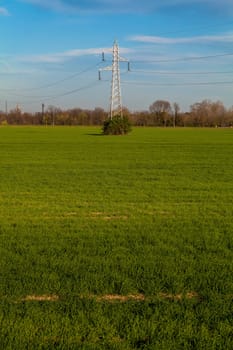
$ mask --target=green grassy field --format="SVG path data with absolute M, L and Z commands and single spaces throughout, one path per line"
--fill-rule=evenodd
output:
M 0 133 L 0 349 L 6 350 L 57 349 L 148 349 L 163 350 L 178 349 L 229 350 L 233 348 L 233 252 L 233 129 L 173 129 L 135 128 L 130 135 L 122 137 L 100 135 L 100 130 L 95 128 L 81 128 L 1 127 Z

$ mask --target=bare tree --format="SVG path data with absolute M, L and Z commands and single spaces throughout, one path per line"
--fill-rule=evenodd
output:
M 221 101 L 213 102 L 209 100 L 204 100 L 191 105 L 190 108 L 191 116 L 193 120 L 195 126 L 223 126 L 225 122 L 224 123 L 224 118 L 226 111 L 224 106 Z
M 155 117 L 155 124 L 159 126 L 166 126 L 169 119 L 170 119 L 171 113 L 171 106 L 169 102 L 170 101 L 162 100 L 157 100 L 151 105 L 150 105 L 149 109 L 150 113 L 154 115 Z
M 48 105 L 47 114 L 49 116 L 50 122 L 51 125 L 54 126 L 56 122 L 56 117 L 60 112 L 61 114 L 61 109 L 58 108 L 54 106 L 50 105 L 49 107 Z
M 151 106 L 150 104 L 149 111 L 152 113 L 164 113 L 162 112 L 170 113 L 171 111 L 171 106 L 169 102 L 164 100 L 156 100 Z

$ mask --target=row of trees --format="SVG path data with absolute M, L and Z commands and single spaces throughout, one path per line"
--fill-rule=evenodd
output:
M 156 100 L 149 108 L 149 119 L 151 124 L 158 126 L 190 126 L 199 127 L 197 126 L 206 127 L 225 127 L 233 125 L 233 107 L 227 110 L 221 101 L 213 102 L 209 100 L 204 100 L 200 102 L 195 103 L 190 106 L 190 111 L 185 113 L 180 111 L 180 107 L 176 102 L 171 105 L 168 101 Z
M 148 111 L 132 112 L 125 108 L 124 108 L 123 112 L 126 117 L 128 117 L 132 124 L 136 126 L 155 126 L 164 127 L 177 126 L 226 127 L 233 126 L 233 107 L 227 110 L 221 101 L 213 102 L 209 100 L 204 100 L 191 105 L 189 112 L 182 112 L 178 104 L 163 100 L 157 100 L 150 105 Z M 49 106 L 45 112 L 37 113 L 33 114 L 29 113 L 24 113 L 18 108 L 12 110 L 8 113 L 0 112 L 0 125 L 8 125 L 78 125 L 102 125 L 109 115 L 103 108 L 95 108 L 94 110 L 90 110 L 78 108 L 67 110 L 62 110 L 53 106 Z
M 86 110 L 79 108 L 72 109 L 68 110 L 62 110 L 54 106 L 49 106 L 45 112 L 31 113 L 23 113 L 18 107 L 14 109 L 7 113 L 0 112 L 0 124 L 19 125 L 102 125 L 108 114 L 101 108 L 96 108 L 93 110 Z

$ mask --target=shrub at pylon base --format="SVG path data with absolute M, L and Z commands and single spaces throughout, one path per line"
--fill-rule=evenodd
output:
M 127 116 L 114 116 L 111 120 L 110 118 L 104 121 L 103 128 L 102 130 L 104 135 L 123 135 L 128 134 L 131 130 L 131 124 Z

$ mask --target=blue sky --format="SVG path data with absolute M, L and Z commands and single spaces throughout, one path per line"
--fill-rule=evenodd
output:
M 229 108 L 233 105 L 232 93 L 233 89 L 233 0 L 126 0 L 88 0 L 84 1 L 72 0 L 0 0 L 0 30 L 1 34 L 0 59 L 0 110 L 4 110 L 7 99 L 9 110 L 19 104 L 24 111 L 40 111 L 42 102 L 47 107 L 53 105 L 64 109 L 77 107 L 86 108 L 102 107 L 108 111 L 110 94 L 111 72 L 101 72 L 102 80 L 98 81 L 98 70 L 111 64 L 111 52 L 114 39 L 118 40 L 121 56 L 130 60 L 131 71 L 127 73 L 127 63 L 121 62 L 122 103 L 131 110 L 147 110 L 150 104 L 159 98 L 178 103 L 183 111 L 188 111 L 190 105 L 203 99 L 220 100 Z M 106 62 L 102 62 L 101 54 L 104 50 Z

